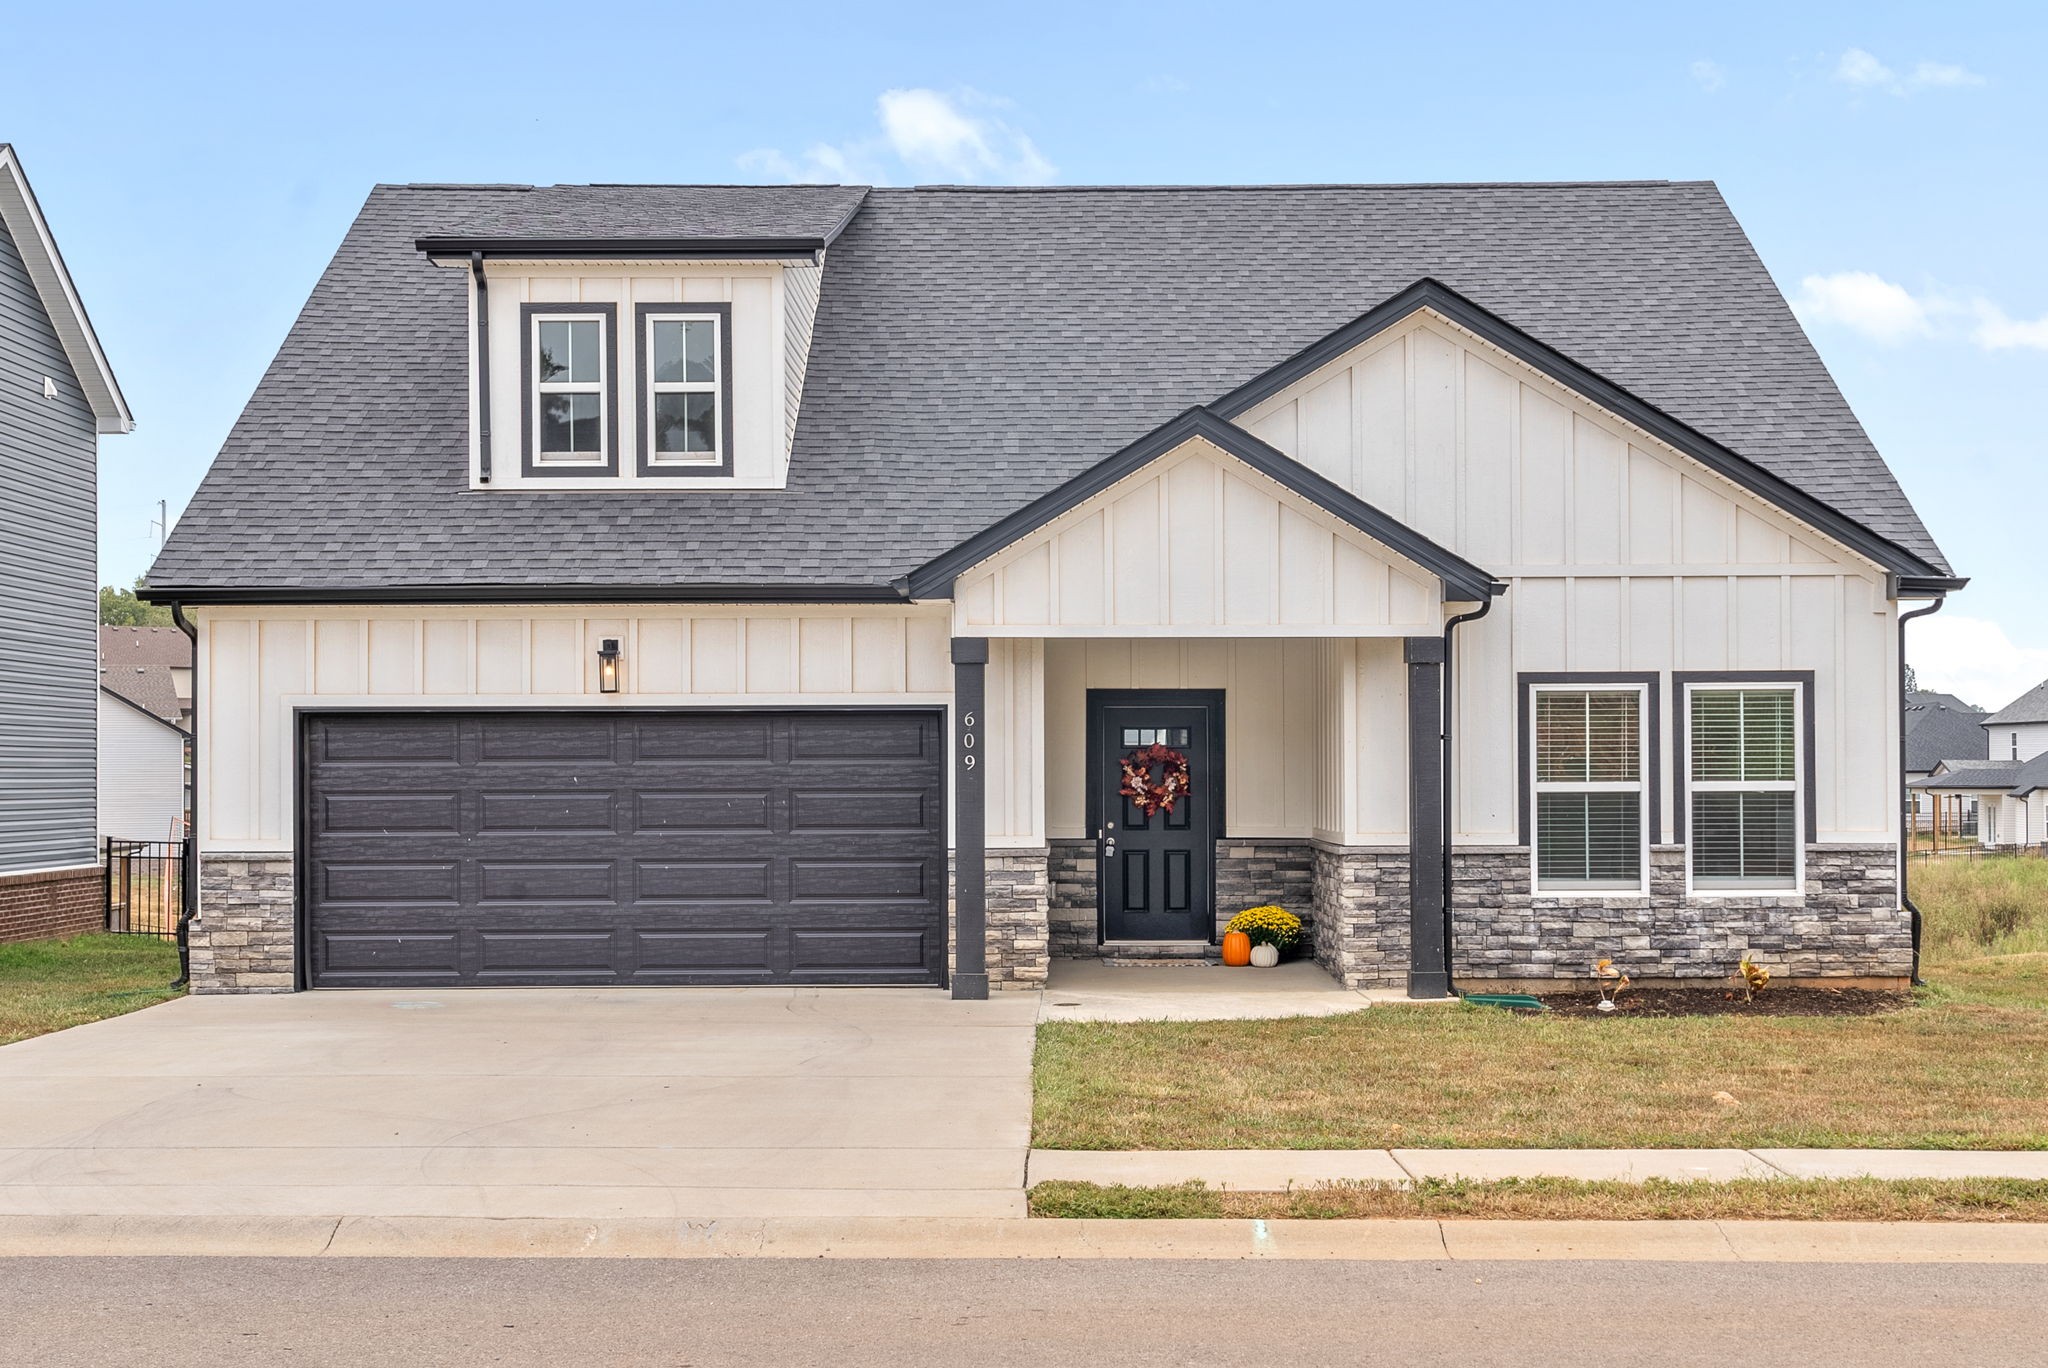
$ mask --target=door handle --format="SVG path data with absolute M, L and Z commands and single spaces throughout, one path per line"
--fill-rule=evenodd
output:
M 1098 833 L 1099 850 L 1102 858 L 1113 858 L 1116 854 L 1116 839 L 1113 832 L 1106 830 Z

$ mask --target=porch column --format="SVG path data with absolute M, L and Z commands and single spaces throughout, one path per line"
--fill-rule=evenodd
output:
M 1409 821 L 1410 963 L 1406 988 L 1409 998 L 1439 998 L 1448 995 L 1451 986 L 1446 951 L 1445 918 L 1442 712 L 1444 640 L 1435 636 L 1405 638 L 1404 653 L 1407 669 L 1409 782 L 1410 790 Z
M 985 678 L 990 646 L 986 637 L 953 637 L 950 656 L 954 665 L 954 880 L 955 962 L 951 979 L 952 997 L 957 1000 L 985 1000 L 989 994 L 986 954 L 987 895 L 985 861 L 986 829 L 985 782 Z

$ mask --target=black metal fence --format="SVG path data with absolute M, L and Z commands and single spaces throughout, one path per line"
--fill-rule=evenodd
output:
M 175 939 L 183 907 L 184 885 L 188 867 L 188 842 L 140 841 L 107 838 L 105 842 L 105 925 L 108 932 Z

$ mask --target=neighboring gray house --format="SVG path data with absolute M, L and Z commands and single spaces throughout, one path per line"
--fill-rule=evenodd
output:
M 1697 182 L 1552 185 L 982 189 L 957 187 L 385 186 L 374 189 L 151 572 L 151 592 L 196 620 L 201 911 L 190 944 L 197 991 L 513 984 L 949 984 L 961 996 L 1044 983 L 1054 955 L 1205 955 L 1235 910 L 1277 901 L 1309 919 L 1315 958 L 1349 985 L 1583 984 L 1597 954 L 1644 980 L 1727 976 L 1746 950 L 1783 978 L 1904 982 L 1914 963 L 1914 920 L 1901 898 L 1901 607 L 1960 587 L 1713 185 Z
M 1905 771 L 1909 783 L 1930 777 L 1943 761 L 1987 758 L 1987 736 L 1981 725 L 1987 714 L 1953 695 L 1937 691 L 1921 690 L 1908 692 L 1903 718 L 1906 741 Z M 1930 830 L 1934 819 L 1935 795 L 1918 789 L 1914 796 L 1915 829 Z M 1959 812 L 1953 804 L 1949 806 L 1949 831 L 1958 826 L 1974 833 L 1976 817 L 1976 800 L 1970 797 Z
M 2044 681 L 1999 711 L 1975 721 L 1981 738 L 1976 748 L 1936 766 L 1930 775 L 1912 782 L 1918 794 L 1953 796 L 1975 807 L 1977 841 L 1990 848 L 2048 847 L 2048 681 Z
M 167 626 L 101 626 L 100 633 L 102 667 L 99 713 L 98 822 L 101 839 L 160 842 L 183 839 L 187 820 L 189 727 L 192 714 L 192 642 L 179 628 Z
M 97 633 L 97 436 L 130 431 L 131 417 L 12 147 L 0 142 L 0 605 L 0 876 L 0 941 L 77 932 L 99 925 L 100 907 L 95 802 L 95 746 L 99 665 Z

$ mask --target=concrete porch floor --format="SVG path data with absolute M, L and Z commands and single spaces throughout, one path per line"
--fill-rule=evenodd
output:
M 1269 968 L 1227 968 L 1212 962 L 1167 962 L 1157 965 L 1111 965 L 1094 958 L 1053 957 L 1042 997 L 1040 1021 L 1233 1020 L 1335 1015 L 1361 1010 L 1377 1002 L 1402 1003 L 1409 1001 L 1400 990 L 1347 990 L 1311 960 L 1295 960 Z

